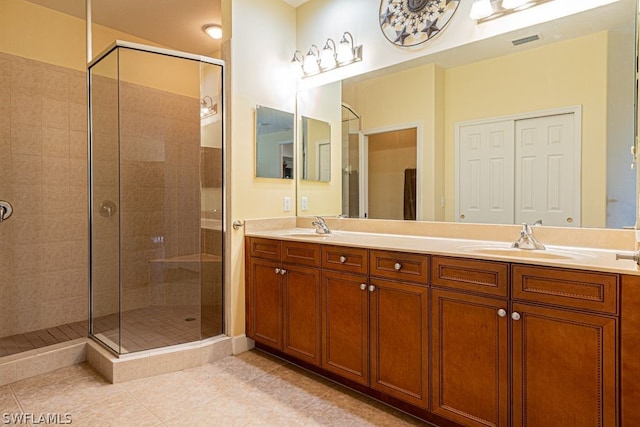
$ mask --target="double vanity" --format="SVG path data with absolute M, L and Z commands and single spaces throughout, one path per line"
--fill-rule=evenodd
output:
M 476 240 L 389 233 L 334 230 L 359 222 L 339 219 L 330 221 L 331 234 L 321 234 L 298 218 L 298 224 L 270 229 L 246 229 L 246 331 L 260 348 L 440 426 L 631 426 L 640 424 L 640 282 L 637 266 L 632 260 L 616 261 L 616 250 L 548 245 L 543 251 L 512 248 L 512 241 Z

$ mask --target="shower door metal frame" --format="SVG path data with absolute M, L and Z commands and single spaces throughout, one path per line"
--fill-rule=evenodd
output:
M 88 306 L 89 320 L 89 328 L 88 335 L 118 357 L 124 356 L 121 352 L 122 302 L 122 282 L 120 270 L 118 276 L 118 352 L 93 335 L 93 258 L 92 254 L 93 230 L 93 143 L 91 86 L 91 68 L 113 52 L 120 48 L 190 60 L 221 67 L 221 78 L 220 101 L 222 108 L 221 120 L 222 124 L 222 219 L 222 260 L 221 264 L 222 292 L 222 310 L 223 334 L 228 335 L 229 316 L 228 309 L 229 305 L 228 296 L 229 295 L 227 274 L 228 274 L 227 256 L 229 245 L 227 230 L 228 213 L 226 173 L 227 167 L 226 108 L 226 65 L 224 60 L 180 51 L 119 40 L 117 40 L 87 64 L 87 112 L 88 146 L 88 262 L 89 296 Z M 119 258 L 119 271 L 122 263 L 120 246 L 121 242 L 121 231 L 119 223 Z M 120 139 L 120 118 L 118 114 L 118 142 Z M 120 194 L 118 204 L 120 206 Z

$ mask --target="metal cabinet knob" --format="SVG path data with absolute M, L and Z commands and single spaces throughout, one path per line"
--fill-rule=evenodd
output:
M 360 283 L 360 288 L 362 291 L 366 290 L 367 286 L 366 284 L 362 283 L 361 285 Z
M 275 274 L 279 274 L 280 273 L 280 269 L 279 268 L 275 268 Z
M 287 270 L 283 269 L 281 269 L 280 272 L 281 275 L 283 275 L 287 273 Z
M 377 288 L 373 285 L 369 285 L 368 289 L 371 293 L 372 292 Z
M 402 268 L 402 265 L 399 263 L 395 263 L 394 265 L 394 269 L 398 271 Z
M 499 309 L 498 312 L 498 316 L 503 318 L 506 317 L 507 314 L 506 310 L 502 309 Z
M 514 312 L 511 314 L 511 318 L 516 321 L 520 320 L 521 316 L 518 312 Z
M 340 256 L 339 260 L 340 262 L 341 263 L 345 263 L 347 259 L 345 256 Z

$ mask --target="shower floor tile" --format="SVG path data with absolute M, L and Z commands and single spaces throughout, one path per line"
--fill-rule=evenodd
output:
M 121 344 L 124 352 L 133 352 L 197 341 L 222 334 L 222 316 L 214 313 L 221 311 L 210 307 L 201 310 L 201 306 L 150 306 L 122 313 Z M 55 327 L 0 338 L 0 357 L 16 354 L 88 336 L 88 321 L 60 325 Z M 116 346 L 119 342 L 118 314 L 97 318 L 94 323 L 94 333 L 107 344 Z
M 48 346 L 88 336 L 87 322 L 83 321 L 58 326 L 0 338 L 0 357 L 7 356 Z
M 122 348 L 121 353 L 133 352 L 197 341 L 222 334 L 222 315 L 215 315 L 215 310 L 201 310 L 201 306 L 151 306 L 128 311 L 122 313 L 122 326 L 119 333 L 118 328 L 118 318 L 116 314 L 94 319 L 94 334 L 106 344 L 117 348 L 119 342 Z

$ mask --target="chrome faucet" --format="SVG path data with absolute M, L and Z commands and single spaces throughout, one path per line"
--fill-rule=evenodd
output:
M 323 218 L 319 216 L 315 216 L 316 220 L 311 223 L 316 227 L 316 233 L 321 234 L 331 234 L 332 232 L 328 226 Z
M 526 249 L 529 250 L 542 250 L 546 249 L 544 245 L 537 240 L 534 236 L 531 227 L 527 223 L 523 223 L 522 228 L 520 232 L 520 236 L 518 240 L 512 244 L 512 248 Z

